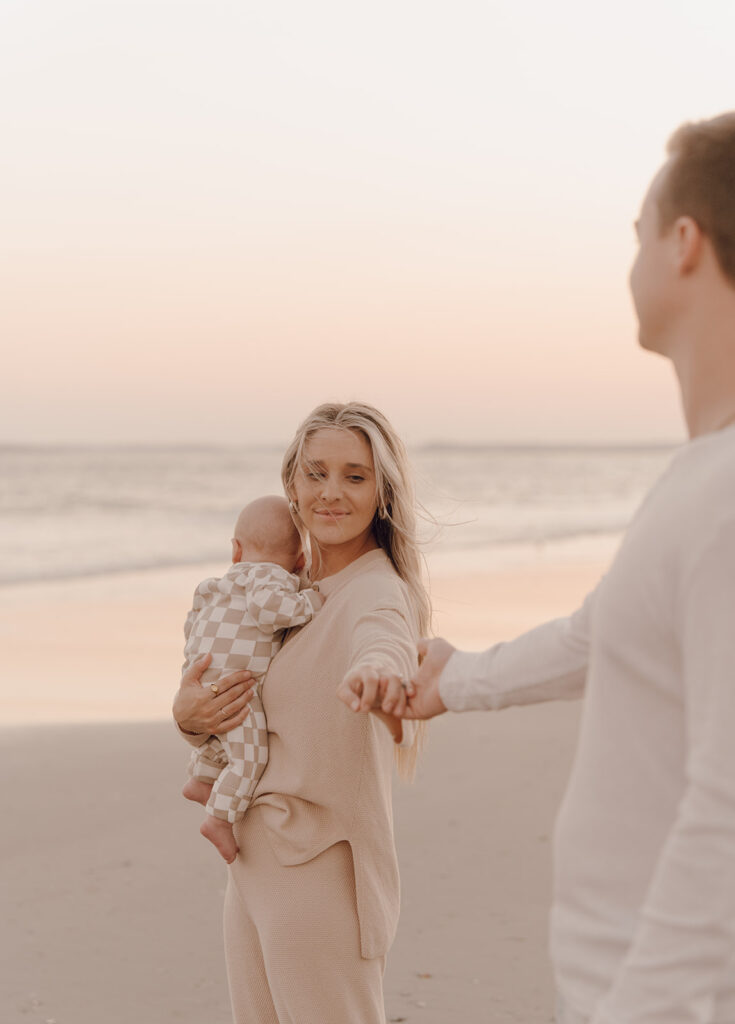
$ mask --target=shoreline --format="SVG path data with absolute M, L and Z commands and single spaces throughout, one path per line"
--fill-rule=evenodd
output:
M 0 682 L 0 727 L 27 723 L 167 721 L 182 659 L 184 618 L 198 580 L 223 573 L 223 564 L 208 564 L 0 587 L 0 636 L 3 642 L 5 671 Z M 444 636 L 461 649 L 479 649 L 510 638 L 544 620 L 572 612 L 603 573 L 618 539 L 608 538 L 604 542 L 523 548 L 494 561 L 479 551 L 458 559 L 454 553 L 437 553 L 429 563 L 435 635 Z
M 501 568 L 517 568 L 532 565 L 595 561 L 612 556 L 622 536 L 622 532 L 600 531 L 576 535 L 569 535 L 524 542 L 509 541 L 477 548 L 470 545 L 453 547 L 439 545 L 424 556 L 432 577 L 455 574 L 459 571 L 470 574 L 489 572 Z M 78 583 L 111 580 L 129 577 L 143 577 L 189 571 L 196 580 L 208 574 L 201 569 L 211 570 L 211 574 L 223 574 L 226 564 L 212 559 L 196 558 L 191 561 L 102 568 L 67 575 L 62 573 L 45 577 L 22 577 L 11 579 L 0 579 L 0 592 L 17 593 L 39 587 L 72 586 Z

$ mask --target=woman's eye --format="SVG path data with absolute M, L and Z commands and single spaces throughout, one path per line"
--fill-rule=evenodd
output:
M 363 481 L 364 477 L 357 475 L 351 475 L 347 478 L 352 482 L 358 483 Z

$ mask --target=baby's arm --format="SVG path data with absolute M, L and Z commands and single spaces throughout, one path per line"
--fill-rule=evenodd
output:
M 186 617 L 184 628 L 185 639 L 188 640 L 192 628 L 198 612 L 204 607 L 205 603 L 204 597 L 202 596 L 201 589 L 208 581 L 204 581 L 204 583 L 199 585 L 195 591 L 192 606 Z
M 263 632 L 274 632 L 304 624 L 309 621 L 324 603 L 324 597 L 318 592 L 310 588 L 298 591 L 293 577 L 284 570 L 282 576 L 269 570 L 257 570 L 247 590 L 246 600 L 248 612 Z

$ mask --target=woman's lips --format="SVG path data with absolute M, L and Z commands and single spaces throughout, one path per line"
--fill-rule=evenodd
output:
M 315 510 L 315 515 L 325 518 L 333 519 L 334 518 L 340 518 L 349 514 L 345 511 L 339 510 L 326 510 L 322 509 L 320 510 Z

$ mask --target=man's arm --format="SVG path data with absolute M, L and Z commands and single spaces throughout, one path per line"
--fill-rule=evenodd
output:
M 735 972 L 735 630 L 732 623 L 735 604 L 735 521 L 708 545 L 683 589 L 680 610 L 681 648 L 686 724 L 687 759 L 685 767 L 685 787 L 676 818 L 661 853 L 640 912 L 635 938 L 612 986 L 597 1008 L 592 1024 L 703 1024 L 712 1020 L 716 989 Z
M 419 650 L 422 664 L 413 679 L 406 714 L 407 718 L 429 718 L 446 710 L 459 711 L 502 708 L 507 706 L 578 697 L 583 693 L 586 679 L 590 631 L 596 591 L 593 591 L 573 615 L 548 622 L 509 642 L 497 644 L 483 652 L 459 652 L 444 640 L 421 641 Z

